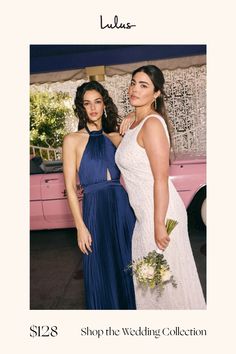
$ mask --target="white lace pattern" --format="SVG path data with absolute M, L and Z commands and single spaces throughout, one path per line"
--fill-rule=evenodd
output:
M 162 296 L 157 298 L 156 291 L 148 289 L 144 290 L 139 286 L 134 279 L 135 287 L 136 303 L 138 309 L 205 309 L 205 302 L 192 252 L 188 234 L 186 209 L 179 195 L 171 181 L 169 179 L 169 204 L 167 214 L 167 218 L 177 219 L 178 224 L 171 234 L 171 241 L 164 254 L 176 279 L 178 285 L 176 289 L 170 284 L 167 285 Z M 128 130 L 116 152 L 116 162 L 123 176 L 129 197 L 130 203 L 134 210 L 137 219 L 133 236 L 132 247 L 132 258 L 135 259 L 143 257 L 150 251 L 157 249 L 154 239 L 154 226 L 153 177 L 148 158 L 144 149 L 137 142 L 137 136 L 144 123 L 150 117 L 148 116 L 137 126 L 133 129 Z M 164 121 L 160 116 L 154 115 L 161 121 L 166 132 L 168 132 Z

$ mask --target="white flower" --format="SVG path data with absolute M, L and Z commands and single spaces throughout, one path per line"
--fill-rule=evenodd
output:
M 145 278 L 150 280 L 153 279 L 155 271 L 154 267 L 146 264 L 142 264 L 140 268 L 139 269 L 139 273 L 142 278 Z
M 171 272 L 168 270 L 167 270 L 163 273 L 162 277 L 162 281 L 165 282 L 169 281 L 171 277 Z

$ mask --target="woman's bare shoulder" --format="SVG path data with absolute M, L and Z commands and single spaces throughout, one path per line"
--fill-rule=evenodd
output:
M 151 116 L 147 119 L 146 120 L 143 125 L 143 131 L 149 131 L 153 129 L 159 131 L 163 132 L 163 126 L 165 125 L 165 121 L 164 120 L 161 116 L 154 115 L 152 116 Z
M 112 132 L 108 134 L 107 135 L 112 142 L 115 146 L 118 146 L 121 141 L 122 137 L 118 132 Z
M 159 126 L 157 125 L 162 125 L 162 122 L 164 122 L 164 120 L 161 116 L 157 114 L 152 114 L 154 115 L 150 115 L 146 120 L 144 123 L 144 125 L 154 125 L 152 124 Z
M 110 137 L 117 137 L 121 135 L 117 132 L 113 132 L 106 134 Z
M 160 116 L 154 115 L 156 116 L 152 116 L 145 121 L 142 128 L 142 137 L 148 141 L 148 140 L 157 142 L 160 141 L 169 141 L 168 129 L 164 119 Z
M 77 132 L 73 132 L 69 133 L 66 135 L 65 136 L 63 140 L 65 141 L 63 142 L 74 143 L 75 143 L 79 141 L 83 140 L 83 139 L 88 137 L 88 133 L 83 129 Z

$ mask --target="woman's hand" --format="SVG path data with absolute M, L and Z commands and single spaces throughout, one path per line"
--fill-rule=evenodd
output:
M 78 230 L 77 231 L 77 242 L 79 247 L 82 252 L 83 253 L 88 255 L 89 254 L 88 251 L 92 252 L 91 246 L 92 242 L 92 238 L 90 233 L 85 225 Z
M 170 240 L 170 238 L 166 230 L 166 228 L 164 224 L 162 224 L 155 227 L 155 241 L 159 249 L 163 251 L 168 247 Z
M 119 130 L 121 136 L 122 134 L 122 137 L 133 123 L 135 120 L 135 114 L 136 113 L 132 112 L 130 113 L 124 118 L 123 119 Z

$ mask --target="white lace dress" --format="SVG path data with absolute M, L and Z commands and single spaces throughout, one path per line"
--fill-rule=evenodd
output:
M 187 215 L 185 207 L 179 195 L 171 181 L 169 179 L 169 204 L 166 217 L 178 220 L 178 224 L 171 234 L 171 240 L 164 254 L 169 264 L 177 283 L 177 288 L 174 288 L 171 283 L 167 284 L 162 295 L 158 297 L 155 289 L 143 289 L 136 281 L 134 276 L 135 293 L 137 309 L 205 309 L 206 306 L 191 247 L 188 234 L 187 223 Z M 147 116 L 134 128 L 127 131 L 118 148 L 115 156 L 117 164 L 121 171 L 129 197 L 130 203 L 135 213 L 137 220 L 135 226 L 132 243 L 132 258 L 135 259 L 145 256 L 151 251 L 157 248 L 154 238 L 154 210 L 153 187 L 153 177 L 148 158 L 144 148 L 137 143 L 137 136 L 144 123 L 151 116 Z M 160 120 L 168 136 L 167 128 L 164 119 L 157 115 L 153 115 Z

